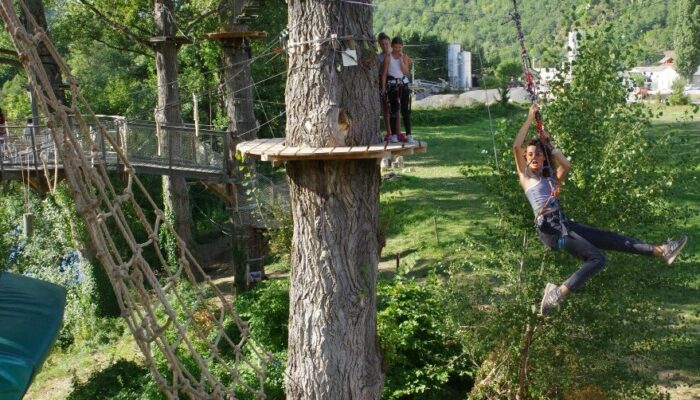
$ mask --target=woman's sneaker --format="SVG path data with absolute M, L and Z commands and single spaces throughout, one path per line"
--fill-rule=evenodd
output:
M 551 283 L 548 283 L 546 286 L 540 308 L 540 314 L 543 316 L 547 316 L 551 310 L 559 305 L 563 301 L 564 297 L 559 286 Z
M 407 138 L 403 133 L 399 133 L 397 136 L 398 141 L 401 142 L 407 142 Z
M 413 137 L 412 135 L 407 135 L 406 138 L 406 143 L 411 144 L 416 144 L 417 142 Z
M 397 135 L 387 134 L 384 139 L 385 142 L 396 143 L 400 142 L 399 141 L 397 137 Z
M 663 251 L 661 256 L 664 260 L 669 265 L 674 261 L 677 256 L 686 244 L 688 239 L 687 236 L 683 235 L 679 239 L 675 240 L 669 239 L 662 246 Z

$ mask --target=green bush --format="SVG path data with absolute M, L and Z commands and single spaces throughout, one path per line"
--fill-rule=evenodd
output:
M 690 101 L 689 97 L 683 93 L 684 88 L 687 83 L 684 79 L 678 78 L 673 82 L 672 87 L 672 93 L 668 100 L 668 105 L 689 105 Z
M 463 398 L 473 384 L 471 366 L 467 365 L 468 359 L 462 356 L 462 346 L 446 323 L 448 319 L 448 308 L 442 295 L 444 288 L 437 278 L 433 278 L 424 283 L 398 281 L 381 284 L 378 291 L 377 332 L 384 355 L 386 379 L 382 398 L 391 399 L 419 398 L 430 399 Z
M 567 398 L 579 393 L 603 393 L 604 398 L 653 398 L 657 395 L 652 376 L 623 360 L 644 360 L 650 356 L 639 344 L 653 339 L 659 312 L 652 299 L 643 297 L 643 293 L 661 285 L 665 278 L 645 265 L 651 262 L 637 256 L 616 255 L 610 259 L 608 268 L 590 281 L 558 309 L 552 318 L 542 319 L 535 314 L 546 282 L 561 282 L 578 267 L 579 261 L 563 252 L 550 252 L 543 247 L 534 233 L 531 212 L 517 180 L 511 145 L 519 126 L 518 121 L 500 121 L 495 137 L 501 158 L 497 168 L 490 154 L 486 155 L 494 173 L 490 175 L 479 173 L 478 169 L 465 167 L 462 172 L 468 177 L 479 181 L 488 189 L 483 201 L 498 216 L 499 226 L 486 227 L 484 234 L 467 236 L 461 248 L 470 257 L 451 266 L 449 317 L 459 333 L 464 350 L 480 365 L 470 397 L 475 399 L 508 397 L 514 394 L 534 399 Z M 668 137 L 650 138 L 645 134 L 649 124 L 649 113 L 642 106 L 626 103 L 626 90 L 620 77 L 623 46 L 604 24 L 586 29 L 570 79 L 562 79 L 551 86 L 555 100 L 543 106 L 543 119 L 556 144 L 571 159 L 572 169 L 562 192 L 563 205 L 568 217 L 603 228 L 632 232 L 643 239 L 653 226 L 658 231 L 675 223 L 666 216 L 683 214 L 670 211 L 666 195 L 674 183 L 666 152 Z
M 72 345 L 88 346 L 92 343 L 110 341 L 124 329 L 110 320 L 101 320 L 101 316 L 119 314 L 111 286 L 102 269 L 84 256 L 84 246 L 86 238 L 84 226 L 79 218 L 75 218 L 73 204 L 64 185 L 59 185 L 54 195 L 42 199 L 34 192 L 18 183 L 12 183 L 0 201 L 0 269 L 34 277 L 61 285 L 67 289 L 67 301 L 64 317 L 64 323 L 58 338 L 58 345 L 64 349 Z M 22 232 L 22 219 L 25 212 L 33 213 L 33 236 L 27 239 Z M 99 327 L 110 327 L 106 331 Z
M 253 290 L 244 293 L 236 300 L 236 306 L 239 313 L 248 323 L 254 340 L 270 351 L 279 352 L 287 349 L 289 306 L 289 282 L 285 280 L 269 280 L 258 283 Z

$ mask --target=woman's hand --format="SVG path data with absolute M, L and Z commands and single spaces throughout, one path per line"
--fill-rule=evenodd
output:
M 532 121 L 533 120 L 534 120 L 536 115 L 539 110 L 539 107 L 537 103 L 532 103 L 532 104 L 529 110 L 528 116 L 528 120 Z

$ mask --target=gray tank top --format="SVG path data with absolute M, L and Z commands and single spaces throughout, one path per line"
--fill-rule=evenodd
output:
M 553 187 L 556 187 L 556 182 L 553 178 L 547 177 L 542 177 L 537 183 L 525 190 L 525 194 L 529 201 L 535 215 L 539 215 L 545 206 L 550 210 L 556 210 L 561 207 L 557 198 L 551 196 Z

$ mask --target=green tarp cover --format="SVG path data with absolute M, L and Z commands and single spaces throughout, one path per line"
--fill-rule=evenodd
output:
M 22 399 L 33 378 L 48 355 L 55 341 L 61 325 L 66 299 L 66 292 L 63 287 L 39 280 L 5 272 L 0 274 L 0 399 L 5 400 Z

